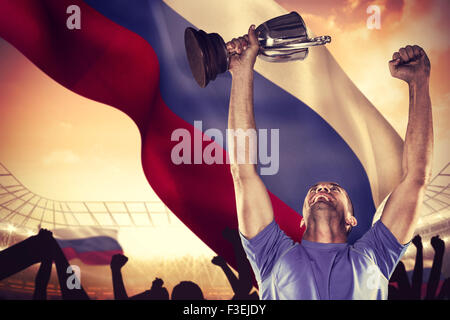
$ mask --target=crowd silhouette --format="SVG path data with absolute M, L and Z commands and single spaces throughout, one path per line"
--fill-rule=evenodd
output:
M 416 235 L 412 241 L 413 244 L 416 248 L 416 257 L 413 271 L 411 284 L 410 284 L 404 263 L 400 261 L 393 273 L 390 279 L 388 298 L 390 300 L 422 300 L 423 270 L 423 245 L 420 235 Z M 450 278 L 447 278 L 443 283 L 439 292 L 437 292 L 441 276 L 441 272 L 445 250 L 445 243 L 438 235 L 431 238 L 431 245 L 435 252 L 432 266 L 426 288 L 425 300 L 446 299 L 450 299 Z
M 242 246 L 238 231 L 230 228 L 224 228 L 222 235 L 232 246 L 235 256 L 237 266 L 238 278 L 233 272 L 223 257 L 216 256 L 212 259 L 212 263 L 220 267 L 223 271 L 229 282 L 234 293 L 232 300 L 258 300 L 258 296 L 256 292 L 250 293 L 253 287 L 253 274 L 244 250 Z M 151 289 L 129 298 L 125 289 L 121 272 L 121 268 L 127 263 L 128 258 L 121 254 L 117 254 L 112 257 L 111 266 L 113 282 L 114 296 L 116 300 L 140 300 L 144 299 L 153 300 L 169 300 L 169 295 L 167 289 L 163 287 L 163 280 L 158 278 L 154 279 Z M 182 281 L 173 288 L 171 298 L 173 300 L 205 300 L 202 289 L 195 283 L 191 281 Z
M 40 263 L 35 279 L 33 296 L 34 300 L 47 300 L 47 287 L 50 279 L 53 263 L 55 264 L 62 300 L 88 300 L 89 296 L 81 285 L 75 290 L 71 290 L 67 284 L 71 274 L 66 272 L 69 264 L 64 254 L 51 232 L 45 229 L 40 229 L 39 233 L 24 240 L 0 252 L 0 281 L 35 264 Z M 435 252 L 432 267 L 430 272 L 425 294 L 422 294 L 423 279 L 423 248 L 421 236 L 417 235 L 412 241 L 417 250 L 411 285 L 403 261 L 398 264 L 390 279 L 388 300 L 450 299 L 450 278 L 445 279 L 438 292 L 445 249 L 445 242 L 437 236 L 431 238 L 431 245 Z M 127 294 L 122 275 L 122 269 L 128 261 L 127 257 L 121 254 L 117 254 L 112 257 L 110 264 L 114 296 L 115 300 L 205 300 L 204 295 L 200 287 L 192 281 L 182 281 L 175 286 L 170 295 L 161 278 L 154 278 L 150 289 L 130 297 Z M 253 288 L 254 278 L 252 270 L 241 243 L 238 230 L 225 228 L 221 234 L 232 248 L 234 253 L 237 277 L 224 258 L 220 256 L 213 257 L 211 262 L 222 269 L 233 291 L 232 300 L 259 300 L 258 294 Z
M 250 293 L 253 287 L 253 272 L 242 245 L 238 230 L 227 228 L 222 231 L 222 235 L 232 246 L 235 256 L 238 275 L 237 278 L 223 257 L 217 256 L 212 259 L 212 263 L 218 266 L 222 269 L 230 284 L 234 293 L 232 300 L 258 300 L 259 298 L 257 292 Z
M 55 263 L 61 294 L 63 300 L 87 300 L 89 297 L 81 285 L 78 290 L 71 290 L 67 285 L 69 279 L 72 275 L 66 271 L 70 265 L 67 260 L 64 254 L 51 232 L 45 229 L 40 229 L 39 233 L 24 240 L 0 252 L 0 281 L 37 263 L 41 263 L 35 279 L 35 285 L 33 298 L 38 299 L 46 299 L 47 295 L 47 286 L 49 281 L 53 263 Z
M 51 232 L 45 229 L 40 229 L 39 233 L 24 240 L 0 252 L 0 281 L 9 277 L 35 264 L 41 263 L 36 275 L 33 296 L 33 300 L 47 300 L 47 287 L 50 279 L 53 263 L 55 263 L 62 300 L 88 300 L 89 296 L 81 285 L 75 290 L 68 288 L 67 282 L 70 276 L 77 276 L 66 272 L 69 264 L 64 254 Z M 162 279 L 155 278 L 150 289 L 130 297 L 128 295 L 123 281 L 122 270 L 129 258 L 122 254 L 117 254 L 112 257 L 110 264 L 114 296 L 114 300 L 205 300 L 204 295 L 200 287 L 192 281 L 182 281 L 175 286 L 170 297 Z M 223 232 L 223 237 L 231 243 L 235 256 L 239 277 L 236 276 L 223 258 L 219 256 L 213 258 L 212 263 L 222 268 L 234 292 L 232 300 L 254 300 L 259 298 L 256 292 L 250 293 L 253 288 L 253 274 L 240 240 L 238 231 L 226 228 Z
M 111 266 L 113 284 L 114 296 L 115 300 L 169 300 L 169 294 L 167 289 L 163 285 L 164 283 L 162 279 L 156 278 L 152 283 L 152 287 L 148 290 L 131 297 L 127 295 L 122 276 L 121 269 L 127 262 L 128 258 L 121 254 L 117 254 L 112 257 L 110 266 Z M 173 288 L 171 299 L 174 300 L 204 300 L 203 293 L 199 286 L 193 282 L 189 281 L 182 281 Z

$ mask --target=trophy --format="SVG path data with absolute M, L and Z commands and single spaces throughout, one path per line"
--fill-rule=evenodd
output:
M 330 36 L 323 36 L 312 38 L 308 37 L 307 30 L 304 22 L 300 15 L 296 12 L 291 13 L 274 18 L 258 26 L 255 31 L 259 44 L 259 57 L 265 61 L 274 62 L 284 62 L 298 60 L 304 60 L 308 54 L 308 48 L 312 46 L 323 45 L 332 41 Z M 191 71 L 199 86 L 203 88 L 219 74 L 226 72 L 229 67 L 230 58 L 235 52 L 227 49 L 227 44 L 219 34 L 215 33 L 207 33 L 202 30 L 198 31 L 188 26 L 185 31 L 185 44 L 186 52 Z

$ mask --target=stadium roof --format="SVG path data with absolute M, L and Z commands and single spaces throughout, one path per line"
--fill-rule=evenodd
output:
M 35 231 L 40 227 L 50 229 L 78 226 L 95 226 L 120 228 L 127 227 L 149 227 L 166 226 L 181 223 L 161 201 L 83 201 L 73 202 L 52 200 L 35 194 L 27 188 L 10 172 L 0 163 L 0 228 L 26 232 Z M 427 188 L 421 216 L 415 232 L 425 237 L 432 234 L 449 235 L 450 231 L 450 162 L 433 179 Z
M 78 226 L 125 227 L 151 227 L 172 225 L 179 222 L 162 201 L 134 201 L 130 202 L 124 201 L 59 201 L 46 198 L 39 195 L 26 188 L 18 179 L 0 163 L 0 227 L 17 230 L 26 229 L 35 231 L 39 227 L 50 229 Z

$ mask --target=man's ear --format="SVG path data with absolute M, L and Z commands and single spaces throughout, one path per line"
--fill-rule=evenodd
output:
M 350 216 L 345 218 L 346 224 L 352 226 L 350 227 L 355 227 L 357 224 L 357 220 L 354 216 Z

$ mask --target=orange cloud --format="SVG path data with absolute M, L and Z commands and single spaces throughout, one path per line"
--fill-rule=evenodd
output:
M 333 19 L 336 26 L 340 29 L 346 29 L 358 27 L 364 27 L 368 16 L 367 9 L 370 5 L 379 5 L 384 19 L 392 20 L 399 18 L 402 14 L 405 4 L 404 0 L 333 0 L 311 1 L 303 0 L 299 1 L 295 0 L 277 0 L 278 3 L 288 10 L 296 11 L 303 15 L 305 14 L 319 16 L 326 20 Z

